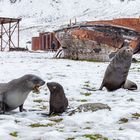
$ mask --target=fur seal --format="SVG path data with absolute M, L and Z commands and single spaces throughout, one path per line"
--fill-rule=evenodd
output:
M 23 110 L 23 106 L 24 102 L 26 99 L 28 95 L 32 90 L 37 89 L 41 86 L 45 84 L 45 81 L 44 81 L 39 77 L 35 75 L 29 74 L 28 74 L 16 79 L 15 79 L 7 83 L 0 83 L 0 104 L 1 112 L 2 110 L 4 114 L 6 110 L 7 111 L 10 111 L 16 109 L 18 106 L 21 113 Z
M 137 86 L 136 83 L 133 82 L 129 80 L 126 80 L 125 84 L 122 86 L 124 89 L 133 90 L 137 90 Z
M 130 66 L 131 66 L 131 64 L 133 52 L 132 48 L 128 47 L 122 47 L 117 53 L 112 60 L 108 66 L 105 72 L 105 73 L 102 83 L 100 87 L 100 89 L 101 91 L 103 87 L 106 87 L 108 91 L 111 91 L 121 88 L 122 86 L 125 82 L 126 81 Z
M 47 85 L 50 91 L 50 108 L 49 115 L 62 113 L 65 112 L 66 108 L 67 110 L 68 105 L 68 101 L 65 95 L 63 87 L 58 83 L 54 82 L 51 82 L 47 83 Z

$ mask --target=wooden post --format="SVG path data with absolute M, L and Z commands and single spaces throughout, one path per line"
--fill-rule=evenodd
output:
M 70 27 L 72 23 L 71 22 L 71 18 L 70 21 Z
M 75 26 L 77 22 L 76 18 L 75 17 Z
M 2 45 L 3 35 L 3 24 L 1 24 L 1 50 L 2 52 L 2 47 L 3 43 Z
M 9 51 L 11 47 L 11 23 L 9 23 Z
M 0 18 L 0 25 L 1 23 L 0 27 L 1 25 L 0 30 L 1 30 L 0 33 L 0 51 L 4 51 L 7 46 L 10 50 L 11 47 L 18 47 L 19 49 L 19 23 L 21 19 L 4 18 Z M 14 33 L 16 29 L 17 31 L 17 39 L 15 43 L 14 45 L 14 40 L 12 40 L 12 36 Z M 8 26 L 5 26 L 6 25 Z
M 19 47 L 19 19 L 17 25 L 18 23 L 18 49 Z
M 51 51 L 52 39 L 52 35 L 53 34 L 49 33 L 50 37 L 50 46 L 49 47 Z

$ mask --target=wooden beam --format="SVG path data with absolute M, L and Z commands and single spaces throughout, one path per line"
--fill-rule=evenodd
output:
M 9 51 L 11 47 L 11 23 L 9 23 L 9 37 L 8 35 L 9 39 Z
M 2 52 L 2 45 L 3 33 L 3 25 L 1 23 L 1 48 L 0 48 Z
M 17 24 L 18 24 L 18 46 L 17 46 L 19 49 L 19 25 L 20 19 Z
M 16 47 L 14 48 L 18 47 L 19 49 L 19 23 L 21 19 L 15 19 L 11 21 L 11 19 L 5 19 L 0 18 L 0 20 L 8 23 L 8 24 L 3 23 L 3 25 L 0 21 L 1 26 L 0 29 L 1 27 L 0 36 L 0 51 L 3 51 L 7 48 L 5 47 L 9 47 L 9 51 L 11 48 L 12 47 Z M 16 30 L 17 30 L 17 39 L 15 42 L 12 38 L 12 37 Z M 9 22 L 7 21 L 9 20 Z M 16 22 L 13 22 L 14 21 Z
M 3 31 L 3 33 L 7 35 L 8 39 L 6 42 L 3 38 L 3 42 L 5 42 L 5 46 L 4 47 L 2 46 L 3 49 L 1 50 L 4 51 L 4 50 L 7 46 L 9 43 L 9 28 L 7 31 L 6 29 L 4 25 L 5 24 L 2 25 L 4 33 Z
M 12 23 L 16 22 L 21 21 L 21 18 L 8 18 L 0 17 L 0 24 L 5 24 Z

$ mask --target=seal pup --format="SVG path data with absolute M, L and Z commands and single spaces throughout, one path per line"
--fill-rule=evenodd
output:
M 133 82 L 129 80 L 126 80 L 124 86 L 123 84 L 122 88 L 130 90 L 137 90 L 137 86 L 136 83 Z
M 24 102 L 26 99 L 29 93 L 33 90 L 38 90 L 39 87 L 45 84 L 45 81 L 44 81 L 39 77 L 35 75 L 31 74 L 28 74 L 13 80 L 7 83 L 0 83 L 0 102 L 1 112 L 2 110 L 4 114 L 6 110 L 7 111 L 10 111 L 16 109 L 18 106 L 21 113 L 23 110 L 23 106 Z
M 50 91 L 50 102 L 49 100 L 50 106 L 49 115 L 62 113 L 65 112 L 66 108 L 67 110 L 68 105 L 68 101 L 65 95 L 63 87 L 59 83 L 53 82 L 48 82 L 47 85 Z
M 103 87 L 107 87 L 105 88 L 109 91 L 111 91 L 121 88 L 122 86 L 125 82 L 126 81 L 130 66 L 131 66 L 132 57 L 133 53 L 133 51 L 131 47 L 122 47 L 117 53 L 108 66 L 105 72 L 105 74 L 101 85 L 99 89 L 100 90 L 102 90 Z

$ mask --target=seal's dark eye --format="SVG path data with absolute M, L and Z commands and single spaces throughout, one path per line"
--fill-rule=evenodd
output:
M 33 83 L 36 84 L 40 83 L 39 82 L 38 79 L 33 79 Z

